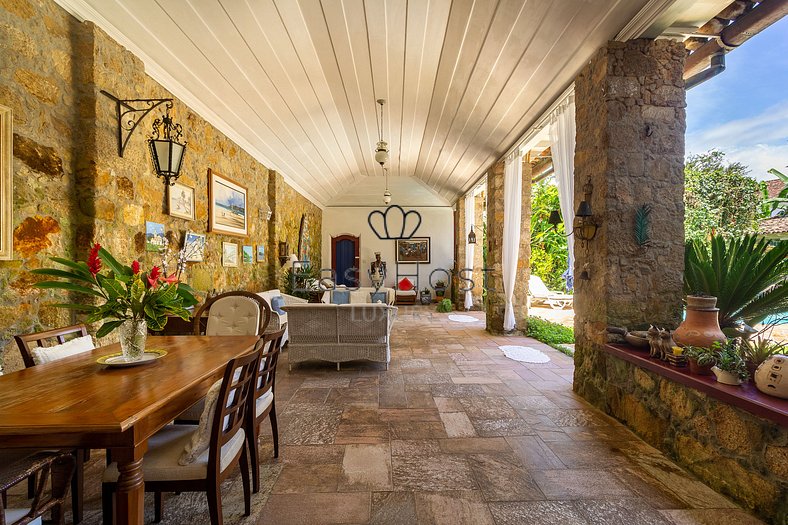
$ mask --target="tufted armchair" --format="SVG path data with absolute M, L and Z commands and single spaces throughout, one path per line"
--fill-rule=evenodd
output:
M 244 291 L 231 291 L 210 298 L 201 306 L 194 316 L 193 325 L 195 335 L 209 335 L 213 336 L 234 335 L 262 335 L 270 323 L 272 311 L 269 305 L 256 294 Z M 201 318 L 207 315 L 206 332 L 202 334 L 200 323 Z

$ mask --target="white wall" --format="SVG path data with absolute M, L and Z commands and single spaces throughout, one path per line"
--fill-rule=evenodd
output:
M 324 210 L 322 220 L 322 259 L 324 268 L 331 267 L 331 237 L 347 234 L 360 237 L 360 278 L 362 286 L 372 286 L 367 272 L 377 250 L 381 253 L 381 259 L 387 263 L 387 276 L 385 286 L 394 287 L 396 274 L 395 240 L 380 240 L 371 229 L 367 220 L 369 213 L 375 210 L 384 211 L 383 207 L 329 207 Z M 439 267 L 451 271 L 454 265 L 454 254 L 453 211 L 451 207 L 405 207 L 405 212 L 415 209 L 421 214 L 422 222 L 414 237 L 430 237 L 431 245 L 430 264 L 423 264 L 419 266 L 420 279 L 419 284 L 422 289 L 429 284 L 429 275 L 432 270 Z M 440 272 L 435 274 L 433 281 L 447 280 L 444 273 Z M 401 268 L 407 273 L 412 273 L 416 266 L 408 265 Z M 399 234 L 399 225 L 390 228 L 390 235 Z

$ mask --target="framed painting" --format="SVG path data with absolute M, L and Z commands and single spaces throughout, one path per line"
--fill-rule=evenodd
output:
M 209 231 L 239 236 L 246 236 L 248 232 L 248 211 L 247 188 L 209 169 Z
M 254 247 L 250 245 L 243 245 L 242 248 L 242 264 L 252 264 L 255 262 L 254 253 Z
M 256 256 L 257 263 L 258 262 L 264 262 L 265 260 L 265 246 L 263 245 L 257 245 Z
M 206 235 L 197 233 L 191 231 L 187 231 L 185 237 L 184 243 L 185 257 L 185 262 L 201 262 L 204 260 L 204 256 L 206 241 Z
M 430 237 L 413 237 L 409 239 L 396 239 L 396 263 L 430 263 Z
M 163 224 L 149 221 L 146 221 L 146 233 L 145 237 L 146 241 L 146 252 L 161 252 L 164 248 L 166 244 L 165 232 L 165 228 Z
M 226 242 L 222 242 L 222 265 L 225 267 L 238 267 L 238 246 L 236 243 Z
M 168 186 L 168 213 L 172 216 L 189 220 L 195 220 L 195 189 L 175 181 L 174 185 Z
M 13 256 L 13 188 L 12 157 L 12 110 L 7 107 L 0 105 L 0 260 L 11 260 Z

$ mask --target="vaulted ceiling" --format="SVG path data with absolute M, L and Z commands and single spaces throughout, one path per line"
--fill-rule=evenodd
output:
M 378 138 L 375 99 L 386 99 L 383 136 L 391 148 L 390 175 L 416 177 L 450 203 L 474 182 L 511 146 L 569 84 L 594 51 L 628 24 L 649 0 L 85 0 L 57 0 L 79 18 L 91 20 L 144 60 L 150 75 L 267 166 L 281 172 L 289 182 L 320 204 L 327 204 L 369 176 L 382 177 L 381 168 L 374 162 L 373 151 Z

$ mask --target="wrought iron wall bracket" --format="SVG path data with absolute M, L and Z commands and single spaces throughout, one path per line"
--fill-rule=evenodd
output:
M 163 103 L 167 103 L 167 108 L 172 109 L 172 98 L 159 99 L 120 99 L 106 91 L 102 90 L 101 93 L 108 97 L 116 103 L 116 115 L 118 127 L 117 135 L 118 137 L 118 155 L 122 157 L 129 140 L 136 128 L 148 113 Z

